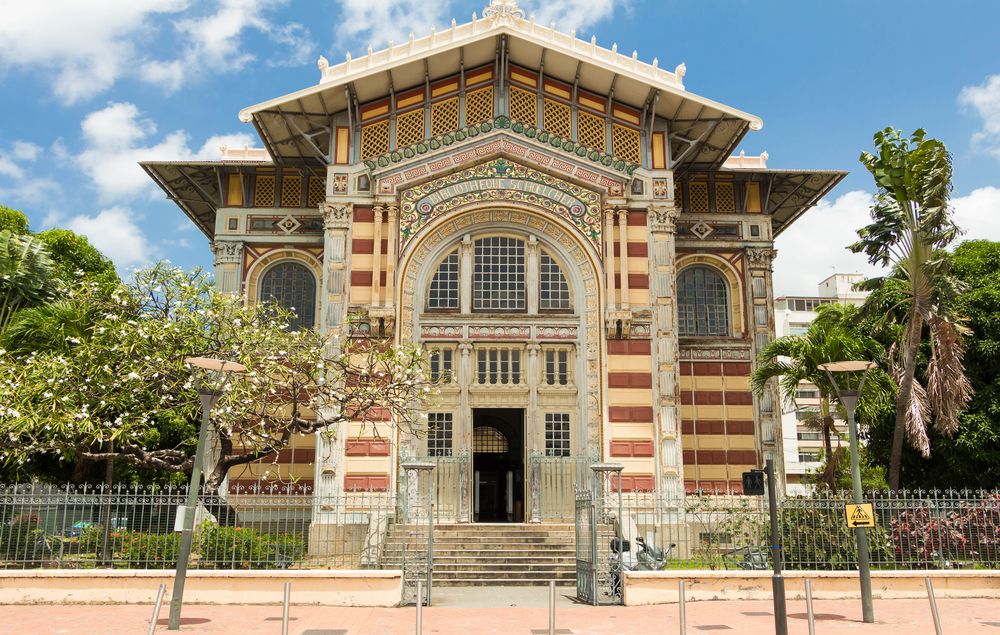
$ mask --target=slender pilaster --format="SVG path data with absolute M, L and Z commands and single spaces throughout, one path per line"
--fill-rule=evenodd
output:
M 539 433 L 544 434 L 541 423 L 541 415 L 539 408 L 538 387 L 541 383 L 540 345 L 536 342 L 530 342 L 527 346 L 527 377 L 529 389 L 529 398 L 525 429 L 531 433 L 526 438 L 530 455 L 539 451 Z M 528 490 L 530 494 L 529 506 L 530 522 L 540 522 L 539 495 L 540 484 L 538 480 L 539 475 L 532 469 L 527 472 L 530 481 Z
M 388 216 L 388 221 L 387 232 L 388 240 L 386 257 L 386 283 L 384 305 L 391 306 L 395 304 L 394 300 L 395 286 L 395 269 L 397 257 L 398 243 L 398 214 L 399 210 L 397 204 L 391 204 L 387 206 Z
M 532 235 L 528 239 L 527 251 L 526 274 L 528 281 L 537 281 L 539 272 L 539 244 L 536 236 Z M 527 310 L 528 314 L 537 314 L 539 309 L 539 284 L 529 284 L 527 287 Z
M 609 207 L 605 209 L 605 226 L 604 230 L 605 236 L 605 261 L 604 263 L 606 276 L 607 300 L 607 309 L 610 311 L 617 309 L 614 279 L 615 268 L 614 245 L 614 209 Z
M 456 423 L 458 428 L 454 431 L 453 450 L 456 454 L 466 453 L 470 458 L 460 495 L 461 499 L 460 508 L 460 522 L 467 522 L 471 520 L 470 512 L 472 504 L 471 491 L 473 484 L 472 462 L 471 458 L 473 454 L 472 441 L 472 422 L 470 400 L 470 387 L 473 382 L 474 373 L 472 355 L 473 345 L 467 341 L 463 341 L 458 346 L 459 354 L 457 380 L 460 386 L 459 410 Z
M 629 290 L 629 268 L 627 250 L 628 210 L 621 208 L 617 212 L 619 226 L 620 266 L 620 280 L 621 298 L 620 302 L 622 310 L 628 310 L 630 307 Z
M 472 241 L 470 235 L 465 235 L 462 240 L 460 250 L 460 310 L 462 314 L 470 314 L 472 310 L 472 283 L 473 249 Z
M 374 215 L 374 238 L 372 272 L 372 295 L 370 303 L 373 306 L 382 306 L 381 287 L 381 260 L 382 224 L 384 211 L 384 207 L 380 205 L 376 205 L 373 209 Z

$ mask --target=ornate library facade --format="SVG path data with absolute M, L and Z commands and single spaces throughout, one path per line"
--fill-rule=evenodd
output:
M 552 501 L 595 461 L 621 463 L 621 491 L 658 491 L 669 497 L 696 490 L 739 490 L 741 473 L 770 459 L 781 462 L 780 408 L 772 394 L 752 395 L 748 380 L 756 352 L 774 333 L 771 270 L 774 238 L 837 184 L 843 172 L 769 169 L 766 155 L 735 154 L 745 135 L 763 126 L 760 118 L 686 91 L 684 64 L 670 70 L 537 23 L 509 0 L 493 0 L 480 18 L 332 65 L 320 57 L 318 84 L 244 109 L 239 118 L 254 125 L 264 149 L 224 148 L 220 162 L 144 162 L 143 167 L 211 241 L 218 289 L 296 307 L 299 324 L 344 336 L 422 343 L 431 353 L 430 372 L 442 388 L 428 414 L 428 434 L 419 438 L 377 437 L 359 425 L 344 426 L 332 441 L 304 437 L 274 465 L 252 466 L 230 480 L 256 478 L 265 468 L 329 494 L 354 489 L 393 492 L 405 457 L 425 458 L 439 463 L 439 496 L 462 521 L 538 521 L 544 501 Z

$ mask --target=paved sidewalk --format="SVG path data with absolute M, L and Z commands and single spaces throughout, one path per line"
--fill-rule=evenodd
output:
M 0 634 L 37 635 L 62 634 L 133 635 L 146 633 L 151 606 L 0 606 Z M 868 635 L 933 635 L 934 630 L 927 600 L 877 600 L 875 606 L 877 624 L 867 625 L 860 621 L 860 604 L 856 601 L 815 601 L 817 635 L 864 633 Z M 557 610 L 557 633 L 563 635 L 631 634 L 646 635 L 671 635 L 679 632 L 676 604 L 652 607 L 595 607 L 561 605 Z M 424 633 L 444 635 L 542 635 L 547 632 L 547 608 L 508 607 L 504 608 L 463 608 L 433 607 L 424 609 Z M 292 606 L 290 634 L 299 635 L 345 635 L 415 633 L 414 609 L 377 609 Z M 185 607 L 182 633 L 236 633 L 240 635 L 279 634 L 281 630 L 281 606 L 196 606 Z M 688 602 L 687 607 L 688 633 L 727 632 L 743 634 L 774 633 L 770 601 Z M 1000 635 L 1000 601 L 983 599 L 979 600 L 938 600 L 944 631 L 948 635 Z M 807 635 L 804 601 L 789 602 L 789 630 L 792 635 Z M 166 633 L 166 606 L 156 633 Z

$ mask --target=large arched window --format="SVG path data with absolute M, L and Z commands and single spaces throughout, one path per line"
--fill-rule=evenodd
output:
M 270 268 L 263 275 L 260 287 L 260 301 L 272 302 L 284 308 L 294 310 L 295 316 L 289 326 L 294 331 L 315 326 L 316 279 L 308 267 L 296 262 L 286 261 L 281 262 Z
M 677 295 L 679 326 L 679 336 L 726 336 L 730 334 L 729 313 L 728 286 L 722 275 L 712 268 L 703 266 L 693 266 L 684 269 L 677 278 Z
M 427 308 L 431 310 L 451 310 L 458 309 L 460 296 L 459 291 L 459 254 L 457 249 L 446 256 L 439 264 L 434 274 L 429 287 L 428 293 Z
M 539 260 L 539 310 L 571 310 L 571 302 L 569 286 L 563 273 L 557 261 L 546 252 L 542 251 Z
M 474 244 L 473 289 L 473 311 L 524 311 L 526 307 L 525 276 L 525 242 L 516 238 L 501 236 L 491 236 L 476 240 Z

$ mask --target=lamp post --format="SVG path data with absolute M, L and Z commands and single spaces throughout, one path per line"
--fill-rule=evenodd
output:
M 827 374 L 840 402 L 847 411 L 854 504 L 861 504 L 863 499 L 859 460 L 858 438 L 855 413 L 869 370 L 876 365 L 869 361 L 842 361 L 821 364 L 817 367 Z M 857 545 L 863 617 L 865 623 L 874 623 L 870 568 L 870 557 L 866 529 L 862 527 L 854 527 Z M 844 385 L 839 385 L 834 375 L 839 373 Z
M 195 511 L 197 507 L 203 456 L 211 414 L 232 374 L 245 372 L 247 368 L 239 363 L 210 358 L 196 357 L 185 359 L 185 364 L 192 368 L 192 375 L 199 394 L 202 410 L 202 420 L 199 430 L 186 504 L 178 512 L 182 510 L 181 527 L 182 534 L 170 604 L 168 630 L 180 630 L 180 618 L 188 561 L 192 548 Z

